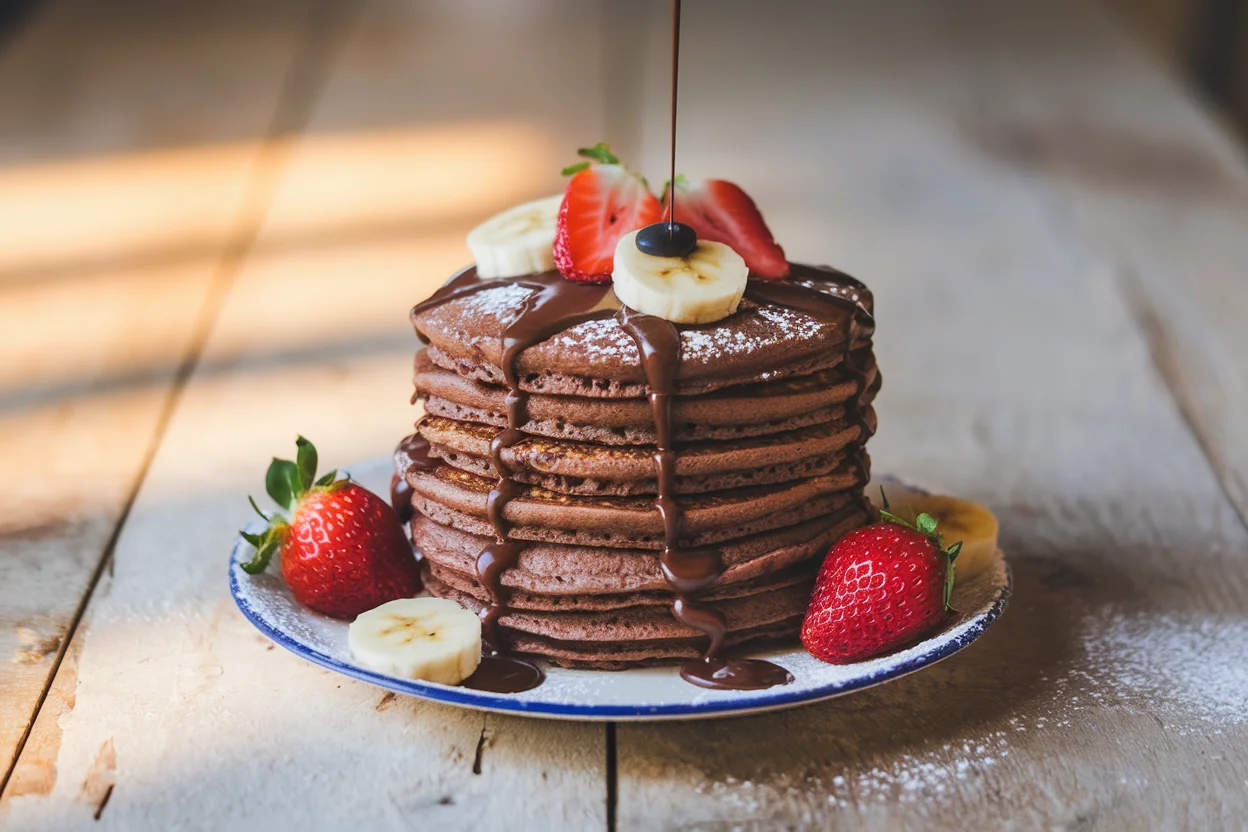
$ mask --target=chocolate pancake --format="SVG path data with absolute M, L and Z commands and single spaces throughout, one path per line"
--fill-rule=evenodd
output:
M 636 607 L 669 607 L 671 603 L 670 591 L 632 593 L 620 595 L 558 596 L 535 595 L 519 591 L 508 593 L 507 602 L 510 609 L 540 612 L 596 612 L 630 609 Z M 708 589 L 698 597 L 703 601 L 721 601 L 755 595 L 802 583 L 809 584 L 814 578 L 820 562 L 816 559 L 797 564 L 780 571 L 763 575 L 751 581 L 741 581 Z M 431 561 L 427 570 L 438 581 L 460 592 L 466 593 L 485 603 L 490 600 L 490 591 L 476 580 L 475 573 L 461 572 Z
M 869 404 L 879 390 L 879 375 L 869 349 L 854 355 L 853 363 L 863 379 L 832 371 L 728 388 L 708 395 L 675 397 L 671 407 L 676 438 L 682 441 L 743 438 L 790 430 L 830 421 L 861 383 L 866 385 L 860 404 Z M 531 395 L 526 408 L 527 421 L 520 428 L 526 434 L 607 444 L 655 444 L 656 437 L 649 405 L 645 398 L 617 399 L 569 396 Z M 425 400 L 426 411 L 431 415 L 501 427 L 506 427 L 505 388 L 476 382 L 435 365 L 424 349 L 416 355 L 414 381 L 417 395 Z
M 629 643 L 555 640 L 516 631 L 509 633 L 508 649 L 519 654 L 542 658 L 565 668 L 619 671 L 633 667 L 680 663 L 701 658 L 705 653 L 705 638 L 657 640 Z M 780 622 L 725 633 L 722 648 L 741 648 L 795 642 L 804 616 L 797 614 Z
M 526 548 L 513 567 L 504 574 L 502 584 L 511 594 L 510 598 L 527 597 L 531 608 L 562 609 L 584 605 L 595 608 L 613 608 L 642 602 L 629 599 L 660 596 L 665 604 L 671 601 L 659 556 L 653 551 L 538 543 Z M 713 589 L 754 581 L 763 576 L 812 560 L 819 562 L 832 543 L 844 533 L 868 520 L 858 507 L 852 505 L 831 516 L 725 543 L 717 547 L 725 570 L 709 587 Z M 490 539 L 435 523 L 427 517 L 417 517 L 412 524 L 412 540 L 430 563 L 470 577 L 474 581 L 477 556 Z
M 615 667 L 622 663 L 695 658 L 703 648 L 706 636 L 677 621 L 663 606 L 647 606 L 618 610 L 579 612 L 539 612 L 510 608 L 497 620 L 505 647 L 515 652 L 544 657 L 561 664 Z M 753 639 L 795 634 L 809 601 L 812 580 L 749 596 L 707 603 L 724 617 L 726 646 Z M 455 601 L 479 614 L 488 605 L 471 594 L 452 587 L 431 575 L 427 582 L 432 594 Z
M 735 442 L 708 442 L 686 445 L 676 462 L 675 493 L 689 494 L 790 481 L 835 471 L 845 462 L 844 449 L 864 437 L 864 427 L 847 422 L 842 410 L 833 421 L 807 429 Z M 500 456 L 515 480 L 566 494 L 627 496 L 658 493 L 651 448 L 635 446 L 608 446 L 530 437 L 502 450 Z M 417 425 L 417 431 L 431 444 L 431 454 L 455 467 L 487 478 L 494 474 L 489 444 L 499 432 L 493 427 L 428 416 Z M 874 412 L 868 408 L 865 414 L 868 425 L 874 426 Z
M 411 524 L 413 543 L 424 552 L 428 589 L 479 613 L 487 646 L 539 656 L 567 666 L 612 668 L 704 657 L 681 672 L 696 683 L 783 684 L 784 670 L 759 661 L 740 663 L 718 655 L 723 647 L 795 635 L 822 556 L 836 538 L 874 515 L 861 493 L 871 464 L 864 445 L 876 427 L 871 404 L 881 384 L 870 345 L 874 329 L 871 294 L 861 283 L 835 270 L 794 265 L 788 280 L 748 279 L 739 311 L 713 324 L 680 325 L 622 306 L 609 284 L 574 284 L 554 272 L 489 279 L 465 269 L 411 313 L 425 349 L 416 356 L 414 382 L 427 414 L 397 454 L 395 499 L 416 512 Z
M 704 393 L 740 384 L 807 375 L 838 365 L 855 335 L 842 320 L 823 320 L 805 311 L 777 304 L 751 301 L 748 295 L 735 314 L 712 324 L 680 327 L 680 361 L 676 376 L 676 393 L 686 394 Z M 647 380 L 635 342 L 614 317 L 601 317 L 571 325 L 519 352 L 514 365 L 520 389 L 535 393 L 602 398 L 640 398 L 647 394 Z M 505 385 L 503 333 L 514 321 L 536 291 L 520 282 L 502 282 L 413 311 L 412 320 L 417 331 L 429 343 L 428 356 L 436 365 L 477 381 Z M 827 275 L 822 270 L 795 265 L 790 282 L 833 294 L 833 288 L 843 288 L 868 310 L 871 304 L 869 292 L 860 286 L 844 287 L 802 281 Z M 603 296 L 604 311 L 619 307 L 610 293 Z M 475 270 L 470 268 L 451 281 L 475 280 Z
M 682 546 L 701 546 L 813 519 L 860 500 L 862 486 L 869 478 L 869 467 L 865 464 L 846 471 L 778 485 L 753 487 L 726 492 L 690 496 L 683 500 L 684 516 Z M 651 499 L 640 497 L 583 497 L 524 487 L 505 504 L 503 518 L 511 525 L 510 536 L 522 540 L 540 540 L 633 548 L 663 548 L 664 524 Z M 431 472 L 412 471 L 408 474 L 415 510 L 439 522 L 480 535 L 493 535 L 488 509 L 489 496 L 496 486 L 493 481 L 444 465 Z

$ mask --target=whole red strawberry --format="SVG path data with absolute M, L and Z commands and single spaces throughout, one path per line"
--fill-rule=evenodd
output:
M 788 277 L 790 267 L 782 248 L 775 240 L 755 203 L 742 188 L 732 182 L 715 179 L 691 182 L 678 175 L 674 184 L 675 193 L 674 220 L 691 226 L 699 239 L 723 243 L 729 246 L 745 260 L 752 277 L 772 279 Z M 673 190 L 670 185 L 664 193 L 663 208 L 669 204 Z
M 817 658 L 837 665 L 859 661 L 899 648 L 935 628 L 946 616 L 954 575 L 953 564 L 962 543 L 943 549 L 938 536 L 936 519 L 921 513 L 912 525 L 884 511 L 884 521 L 849 532 L 833 546 L 821 569 L 801 631 L 801 640 L 808 651 Z
M 316 480 L 317 454 L 313 444 L 299 436 L 297 462 L 274 458 L 266 475 L 266 491 L 281 507 L 292 510 L 289 522 L 280 515 L 267 515 L 255 508 L 270 524 L 263 534 L 241 533 L 257 550 L 253 559 L 241 567 L 251 575 L 265 571 L 274 552 L 280 551 L 282 573 L 296 600 L 313 610 L 335 618 L 349 619 L 390 600 L 414 596 L 421 587 L 417 562 L 395 511 L 380 497 L 348 479 L 337 480 L 335 470 Z
M 626 234 L 661 220 L 662 208 L 644 180 L 624 167 L 603 142 L 592 148 L 582 148 L 577 153 L 588 160 L 563 169 L 563 175 L 571 177 L 558 215 L 553 253 L 555 265 L 564 277 L 577 282 L 604 283 L 611 280 L 615 250 L 620 239 Z

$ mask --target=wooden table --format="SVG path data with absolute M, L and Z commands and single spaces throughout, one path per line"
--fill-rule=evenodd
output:
M 463 232 L 497 208 L 559 189 L 558 169 L 578 146 L 606 138 L 654 182 L 664 179 L 667 23 L 664 2 L 358 3 L 304 0 L 191 4 L 48 2 L 0 54 L 0 449 L 9 482 L 0 512 L 0 825 L 7 829 L 341 828 L 678 829 L 1244 828 L 1248 819 L 1248 170 L 1241 149 L 1210 114 L 1087 2 L 786 3 L 686 2 L 680 168 L 744 183 L 793 258 L 835 263 L 869 281 L 879 300 L 878 356 L 885 376 L 875 466 L 989 503 L 1000 516 L 1017 587 L 1008 614 L 981 642 L 943 664 L 873 691 L 777 715 L 684 724 L 602 726 L 507 718 L 403 699 L 315 668 L 268 644 L 236 612 L 226 590 L 225 557 L 270 454 L 288 452 L 297 431 L 314 438 L 330 466 L 385 453 L 410 424 L 408 309 L 467 259 Z

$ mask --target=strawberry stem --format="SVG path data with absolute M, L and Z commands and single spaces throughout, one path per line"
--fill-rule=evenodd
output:
M 301 435 L 296 438 L 297 450 L 296 464 L 299 476 L 301 491 L 305 491 L 313 486 L 318 462 L 318 455 L 314 445 Z
M 284 522 L 279 522 L 268 529 L 258 542 L 253 542 L 254 536 L 248 537 L 244 532 L 244 537 L 256 547 L 256 551 L 252 559 L 241 564 L 242 569 L 249 574 L 253 575 L 263 573 L 268 567 L 273 555 L 279 548 L 289 528 Z
M 349 479 L 335 480 L 339 472 L 335 469 L 316 480 L 318 454 L 313 444 L 301 435 L 296 438 L 297 452 L 296 461 L 273 458 L 265 476 L 265 491 L 279 506 L 292 512 L 307 493 L 316 489 L 335 491 L 349 484 Z M 258 534 L 242 531 L 239 535 L 256 549 L 252 559 L 240 565 L 247 574 L 260 574 L 266 570 L 273 556 L 281 547 L 289 531 L 289 525 L 281 513 L 267 513 L 261 509 L 253 498 L 248 496 L 249 504 L 268 525 L 263 533 Z
M 608 143 L 600 142 L 589 148 L 579 148 L 577 154 L 587 160 L 566 167 L 561 170 L 561 175 L 566 177 L 574 175 L 590 167 L 595 163 L 615 165 L 621 164 L 619 159 L 611 152 Z
M 954 543 L 946 548 L 942 544 L 938 529 L 938 520 L 926 513 L 919 513 L 912 523 L 890 512 L 889 501 L 881 485 L 881 499 L 884 507 L 880 512 L 882 520 L 919 532 L 932 541 L 940 552 L 946 556 L 947 564 L 944 591 L 944 606 L 946 610 L 952 609 L 950 604 L 955 578 L 955 561 L 963 545 L 961 541 Z

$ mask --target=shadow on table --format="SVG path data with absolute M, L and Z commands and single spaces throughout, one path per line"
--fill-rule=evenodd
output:
M 1143 590 L 1138 592 L 1124 575 L 1092 554 L 1067 553 L 1062 560 L 1026 556 L 1010 558 L 1015 578 L 1014 596 L 1000 622 L 971 647 L 936 666 L 867 691 L 802 708 L 712 723 L 620 725 L 620 769 L 642 774 L 654 760 L 679 761 L 700 768 L 709 782 L 754 781 L 801 783 L 814 781 L 829 788 L 831 780 L 841 772 L 886 769 L 902 758 L 924 759 L 946 753 L 970 760 L 990 756 L 1006 736 L 1058 719 L 1073 701 L 1092 702 L 1085 694 L 1087 676 L 1081 629 L 1087 614 L 1105 604 L 1128 606 L 1150 602 Z M 1134 574 L 1137 588 L 1162 584 Z

